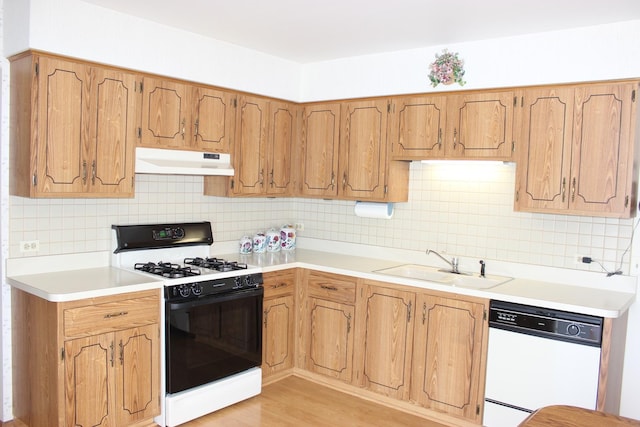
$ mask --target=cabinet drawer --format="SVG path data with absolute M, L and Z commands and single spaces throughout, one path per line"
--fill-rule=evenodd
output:
M 159 322 L 159 299 L 158 295 L 139 298 L 120 300 L 85 306 L 65 309 L 63 315 L 65 337 L 87 336 L 116 331 L 128 328 L 151 324 Z
M 293 293 L 295 288 L 295 273 L 292 269 L 288 271 L 264 273 L 263 276 L 264 298 L 269 298 Z
M 307 286 L 308 296 L 315 297 L 340 302 L 355 304 L 356 286 L 357 279 L 339 275 L 312 272 L 308 276 Z

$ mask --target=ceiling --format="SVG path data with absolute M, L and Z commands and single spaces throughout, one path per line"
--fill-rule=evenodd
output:
M 83 0 L 87 2 L 169 26 L 181 29 L 299 63 L 307 63 L 361 55 L 504 37 L 640 19 L 640 0 L 384 0 Z

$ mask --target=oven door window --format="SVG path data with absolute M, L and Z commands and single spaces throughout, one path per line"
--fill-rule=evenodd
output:
M 261 366 L 263 289 L 259 288 L 249 291 L 228 294 L 185 303 L 167 303 L 166 323 L 167 393 L 175 393 L 212 382 L 257 366 Z

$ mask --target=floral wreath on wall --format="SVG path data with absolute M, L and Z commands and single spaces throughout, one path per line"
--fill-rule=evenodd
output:
M 462 87 L 466 82 L 462 79 L 465 73 L 464 66 L 464 60 L 460 59 L 457 52 L 453 53 L 449 52 L 445 48 L 441 54 L 436 54 L 435 56 L 436 60 L 430 64 L 430 69 L 429 78 L 433 87 L 435 87 L 439 84 L 449 85 L 455 83 L 459 83 Z

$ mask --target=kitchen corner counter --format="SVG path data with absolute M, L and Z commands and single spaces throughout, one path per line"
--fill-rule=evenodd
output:
M 517 277 L 505 283 L 486 290 L 459 287 L 416 279 L 411 279 L 376 273 L 379 270 L 401 265 L 407 263 L 397 261 L 363 257 L 297 248 L 293 251 L 245 255 L 221 255 L 228 258 L 240 256 L 240 261 L 260 266 L 264 272 L 269 272 L 298 267 L 357 277 L 419 288 L 511 302 L 610 318 L 622 317 L 635 300 L 635 277 L 618 277 L 616 282 L 611 281 L 605 285 L 622 282 L 634 284 L 629 286 L 611 287 L 580 286 L 579 282 L 570 284 L 550 282 Z
M 7 281 L 11 286 L 37 296 L 51 302 L 64 302 L 82 299 L 162 288 L 164 283 L 160 280 L 151 279 L 142 275 L 111 267 L 99 267 L 83 269 L 6 277 Z

